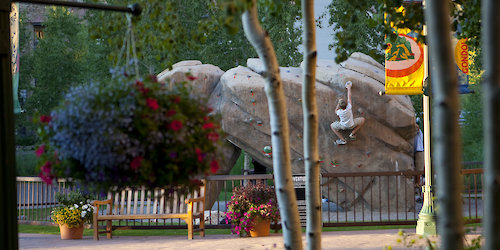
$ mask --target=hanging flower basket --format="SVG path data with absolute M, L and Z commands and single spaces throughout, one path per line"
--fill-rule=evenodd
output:
M 152 188 L 173 185 L 198 185 L 196 177 L 216 172 L 219 167 L 217 149 L 221 141 L 221 131 L 218 117 L 210 114 L 212 110 L 208 107 L 205 100 L 192 94 L 186 83 L 180 83 L 170 86 L 156 81 L 156 77 L 149 77 L 138 81 L 125 75 L 112 78 L 109 82 L 95 83 L 74 87 L 67 93 L 63 102 L 48 116 L 41 116 L 38 122 L 40 126 L 38 130 L 43 142 L 36 152 L 40 159 L 40 177 L 50 184 L 54 178 L 70 178 L 85 185 L 89 188 L 102 191 L 114 187 L 119 187 L 145 185 Z

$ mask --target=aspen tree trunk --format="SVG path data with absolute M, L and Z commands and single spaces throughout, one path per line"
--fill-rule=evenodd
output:
M 484 0 L 482 3 L 482 17 L 483 63 L 485 71 L 483 78 L 484 113 L 484 147 L 485 153 L 484 163 L 485 203 L 483 222 L 485 233 L 485 242 L 484 249 L 493 250 L 500 249 L 500 158 L 499 154 L 500 146 L 500 46 L 500 16 L 498 12 L 500 8 L 500 2 L 496 0 Z
M 2 217 L 0 225 L 0 249 L 18 249 L 16 199 L 15 168 L 16 168 L 15 159 L 14 115 L 11 65 L 10 32 L 10 25 L 9 16 L 11 9 L 11 1 L 0 1 L 0 191 L 2 202 L 0 206 L 0 216 Z
M 461 194 L 463 186 L 460 173 L 462 156 L 459 126 L 458 123 L 459 111 L 457 74 L 451 47 L 449 11 L 449 1 L 427 1 L 425 15 L 428 31 L 429 56 L 430 60 L 434 107 L 433 115 L 434 144 L 433 159 L 437 170 L 438 202 L 439 206 L 438 215 L 438 232 L 441 237 L 442 244 L 441 248 L 445 250 L 458 250 L 463 249 L 463 238 L 464 234 L 462 212 Z
M 320 171 L 318 147 L 318 116 L 316 98 L 316 90 L 315 86 L 317 54 L 316 45 L 314 10 L 314 0 L 309 1 L 302 1 L 302 12 L 304 27 L 303 38 L 305 51 L 304 52 L 303 80 L 302 95 L 302 101 L 304 124 L 304 135 L 303 139 L 304 147 L 304 159 L 306 175 L 306 201 L 307 223 L 306 230 L 307 248 L 312 250 L 315 249 L 321 249 L 322 215 L 321 208 L 320 185 Z
M 285 249 L 303 249 L 302 242 L 301 229 L 295 191 L 294 190 L 292 180 L 292 172 L 290 158 L 289 135 L 289 127 L 283 86 L 279 71 L 279 67 L 274 49 L 271 43 L 268 33 L 261 28 L 257 14 L 256 0 L 252 0 L 252 5 L 243 13 L 242 18 L 243 27 L 247 38 L 250 42 L 257 52 L 264 65 L 264 70 L 263 75 L 266 80 L 265 90 L 269 105 L 270 124 L 273 153 L 273 164 L 275 183 L 275 187 L 281 218 Z

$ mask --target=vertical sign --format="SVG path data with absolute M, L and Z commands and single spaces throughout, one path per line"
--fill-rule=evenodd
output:
M 414 95 L 423 94 L 423 84 L 425 69 L 423 45 L 417 42 L 416 38 L 417 34 L 411 30 L 405 28 L 401 29 L 396 27 L 395 28 L 391 22 L 391 27 L 393 27 L 394 32 L 398 35 L 396 41 L 391 41 L 386 37 L 387 46 L 385 53 L 385 93 L 389 95 Z M 398 12 L 405 14 L 405 7 L 399 7 Z
M 11 7 L 10 20 L 10 27 L 11 49 L 11 57 L 12 73 L 13 95 L 13 99 L 14 113 L 21 113 L 22 111 L 20 105 L 18 96 L 19 76 L 19 11 L 17 3 L 12 3 Z
M 457 68 L 458 79 L 459 89 L 460 94 L 465 94 L 474 92 L 468 88 L 469 84 L 469 75 L 470 71 L 469 67 L 470 65 L 468 45 L 466 43 L 467 39 L 464 38 L 459 40 L 453 38 L 452 40 L 455 45 L 454 53 L 455 57 L 455 61 Z

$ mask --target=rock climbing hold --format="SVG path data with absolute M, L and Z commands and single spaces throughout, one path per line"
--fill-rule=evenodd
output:
M 257 121 L 257 125 L 260 126 L 262 126 L 263 122 L 262 124 L 262 121 Z
M 265 146 L 263 150 L 264 150 L 265 153 L 272 153 L 272 147 L 270 146 Z

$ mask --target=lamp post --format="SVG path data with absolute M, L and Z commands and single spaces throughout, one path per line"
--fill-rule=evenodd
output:
M 419 218 L 417 222 L 416 230 L 416 234 L 421 235 L 435 235 L 437 234 L 434 208 L 433 203 L 432 176 L 431 160 L 430 155 L 431 151 L 430 144 L 431 139 L 430 132 L 430 96 L 432 93 L 430 81 L 427 81 L 427 95 L 423 94 L 423 111 L 424 115 L 423 119 L 424 129 L 424 165 L 425 183 L 422 189 L 424 199 L 423 202 L 422 208 L 419 214 Z M 427 45 L 424 45 L 424 79 L 427 79 L 428 75 L 428 49 Z M 427 26 L 423 25 L 423 36 L 427 35 Z M 425 0 L 421 2 L 424 9 L 426 7 Z

